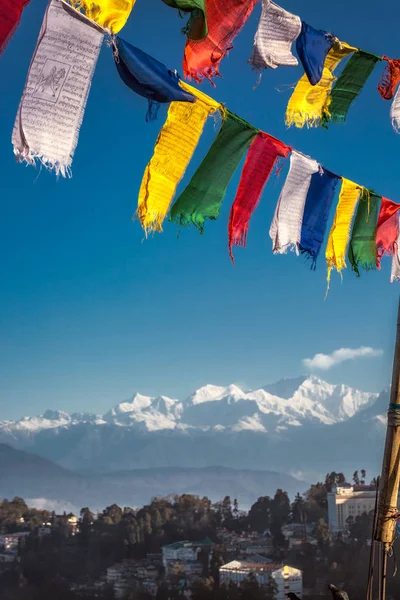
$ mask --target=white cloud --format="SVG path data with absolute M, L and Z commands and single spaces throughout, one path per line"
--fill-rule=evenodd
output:
M 354 349 L 348 348 L 343 348 L 336 350 L 330 354 L 326 354 L 318 353 L 312 358 L 303 359 L 303 365 L 310 370 L 316 369 L 323 370 L 327 370 L 346 361 L 353 360 L 360 358 L 371 357 L 377 357 L 383 355 L 383 350 L 370 347 L 363 347 Z

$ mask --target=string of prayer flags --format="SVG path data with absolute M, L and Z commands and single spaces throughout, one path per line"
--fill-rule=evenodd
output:
M 29 0 L 2 0 L 0 4 L 0 52 L 4 51 L 5 48 L 19 25 L 23 10 L 29 2 Z
M 306 199 L 310 186 L 312 176 L 319 171 L 319 164 L 314 160 L 294 150 L 293 149 L 290 159 L 290 167 L 289 172 L 279 198 L 269 233 L 273 243 L 273 253 L 285 254 L 288 250 L 292 250 L 299 254 L 303 217 Z
M 397 215 L 398 223 L 397 225 L 399 233 L 396 241 L 395 252 L 392 258 L 392 263 L 390 283 L 392 283 L 396 281 L 400 281 L 400 222 L 399 224 L 400 218 L 400 214 L 398 211 Z
M 257 130 L 239 117 L 226 110 L 221 128 L 214 142 L 186 188 L 172 207 L 170 215 L 170 220 L 182 226 L 194 225 L 202 234 L 204 230 L 204 223 L 206 219 L 214 220 L 218 218 L 223 200 L 229 183 L 252 140 L 258 134 Z
M 127 42 L 116 36 L 114 40 L 115 47 L 114 56 L 117 69 L 122 80 L 131 90 L 148 99 L 148 111 L 146 116 L 146 120 L 154 120 L 157 116 L 160 103 L 167 103 L 172 101 L 189 102 L 195 102 L 195 97 L 193 94 L 186 92 L 179 84 L 180 79 L 176 72 L 169 71 L 166 66 L 154 58 Z
M 286 125 L 290 126 L 294 125 L 299 128 L 306 126 L 315 127 L 321 124 L 323 117 L 324 109 L 327 103 L 332 86 L 335 80 L 333 73 L 343 59 L 358 49 L 336 39 L 333 45 L 327 56 L 324 67 L 322 77 L 319 83 L 313 86 L 310 83 L 305 73 L 300 79 L 289 101 L 286 113 Z
M 305 203 L 301 231 L 299 249 L 300 253 L 305 254 L 312 262 L 312 269 L 315 269 L 317 259 L 325 236 L 330 209 L 333 201 L 336 186 L 339 179 L 336 175 L 325 169 L 320 167 L 318 172 L 312 175 L 310 184 Z
M 377 223 L 381 198 L 371 191 L 368 197 L 362 196 L 359 203 L 355 218 L 348 254 L 349 261 L 355 273 L 360 277 L 359 264 L 366 271 L 376 268 L 377 260 L 376 234 L 377 228 Z
M 166 121 L 157 139 L 152 157 L 145 170 L 139 193 L 137 215 L 146 234 L 149 232 L 162 231 L 162 224 L 169 209 L 178 185 L 183 176 L 198 143 L 208 116 L 214 113 L 222 108 L 220 104 L 193 87 L 181 81 L 180 84 L 185 92 L 192 94 L 196 97 L 196 102 L 172 102 L 169 108 Z
M 253 140 L 248 151 L 236 196 L 230 212 L 228 231 L 228 246 L 231 259 L 233 263 L 232 245 L 245 247 L 250 220 L 259 202 L 264 187 L 279 157 L 286 158 L 292 149 L 270 135 L 260 131 Z
M 253 69 L 260 71 L 269 67 L 274 69 L 280 66 L 295 66 L 299 63 L 291 50 L 292 44 L 300 34 L 301 30 L 301 21 L 299 17 L 288 12 L 270 0 L 262 0 L 262 12 L 258 27 L 255 35 L 254 42 L 249 62 Z
M 331 121 L 336 122 L 344 122 L 346 118 L 348 111 L 352 103 L 360 93 L 377 63 L 381 58 L 373 54 L 359 50 L 351 56 L 346 66 L 334 85 L 324 111 L 324 123 Z
M 350 238 L 351 226 L 355 211 L 361 194 L 369 194 L 368 190 L 347 179 L 342 178 L 342 182 L 341 189 L 332 227 L 329 236 L 326 249 L 326 259 L 328 270 L 327 280 L 329 285 L 332 269 L 334 268 L 340 273 L 346 266 L 346 253 Z M 366 201 L 368 196 L 365 196 Z
M 377 227 L 376 240 L 377 256 L 377 266 L 380 270 L 381 259 L 385 253 L 391 256 L 393 256 L 397 250 L 396 245 L 399 233 L 398 212 L 400 205 L 386 198 L 382 198 Z
M 206 15 L 205 0 L 163 0 L 164 3 L 169 6 L 175 8 L 184 13 L 190 13 L 189 21 L 186 26 L 182 31 L 189 39 L 196 40 L 204 39 L 207 35 L 208 31 Z
M 302 20 L 302 27 L 300 35 L 297 39 L 296 44 L 296 49 L 308 79 L 311 85 L 315 85 L 319 83 L 321 79 L 326 58 L 328 53 L 331 49 L 335 40 L 334 36 L 322 30 L 316 30 Z
M 206 0 L 206 11 L 208 27 L 208 36 L 202 40 L 194 40 L 188 39 L 185 48 L 183 66 L 185 77 L 194 79 L 197 83 L 201 83 L 204 78 L 211 79 L 220 75 L 219 68 L 220 62 L 233 47 L 232 42 L 244 25 L 258 0 Z
M 378 90 L 381 95 L 383 99 L 388 100 L 392 99 L 400 82 L 400 59 L 390 59 L 384 55 L 381 59 L 387 61 L 387 65 L 380 81 L 378 85 Z
M 51 0 L 47 8 L 37 44 L 29 70 L 23 94 L 19 106 L 12 136 L 14 152 L 18 161 L 34 165 L 37 159 L 46 167 L 63 176 L 69 175 L 94 71 L 105 33 L 82 15 L 57 0 Z
M 94 21 L 103 28 L 110 31 L 113 34 L 117 34 L 124 26 L 129 17 L 136 0 L 71 0 L 72 5 L 83 10 L 84 14 L 90 19 Z

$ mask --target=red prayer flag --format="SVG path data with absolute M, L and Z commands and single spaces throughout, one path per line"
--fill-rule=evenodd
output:
M 378 86 L 378 89 L 383 99 L 389 100 L 393 98 L 395 92 L 398 85 L 400 81 L 400 59 L 390 59 L 384 56 L 383 59 L 387 61 L 386 69 L 383 74 L 380 82 Z
M 232 245 L 246 246 L 246 242 L 250 219 L 258 204 L 263 189 L 273 169 L 278 157 L 287 157 L 292 149 L 270 135 L 260 131 L 253 141 L 248 151 L 235 200 L 232 206 L 230 214 L 228 230 L 228 244 L 230 257 L 234 263 L 232 251 Z
M 399 224 L 397 212 L 400 208 L 400 205 L 392 201 L 385 198 L 382 198 L 380 211 L 377 226 L 376 240 L 377 254 L 377 266 L 379 270 L 380 268 L 381 259 L 385 253 L 392 255 L 397 251 L 397 240 L 399 232 Z
M 206 9 L 208 28 L 208 36 L 202 40 L 194 40 L 188 39 L 185 48 L 183 67 L 185 77 L 192 78 L 200 84 L 205 77 L 211 81 L 211 77 L 220 76 L 219 63 L 233 46 L 233 40 L 243 27 L 258 0 L 206 0 Z
M 18 26 L 21 18 L 22 12 L 25 7 L 29 2 L 29 0 L 0 0 L 0 52 L 2 52 L 11 38 Z

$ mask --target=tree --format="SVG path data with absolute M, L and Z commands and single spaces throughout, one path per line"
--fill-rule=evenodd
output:
M 355 471 L 353 474 L 353 481 L 355 485 L 359 485 L 360 483 L 360 481 L 358 471 Z
M 252 506 L 248 514 L 248 522 L 249 526 L 252 530 L 257 532 L 262 533 L 268 529 L 270 525 L 271 519 L 271 504 L 272 502 L 270 496 L 265 496 L 259 498 Z
M 367 470 L 363 469 L 361 471 L 361 478 L 360 483 L 363 485 L 365 485 L 366 477 L 366 471 Z
M 320 519 L 318 523 L 316 531 L 316 535 L 318 546 L 322 554 L 324 555 L 326 550 L 329 545 L 330 538 L 329 525 L 324 519 Z
M 304 498 L 298 492 L 291 506 L 291 511 L 292 521 L 295 523 L 301 523 L 304 521 L 305 503 Z

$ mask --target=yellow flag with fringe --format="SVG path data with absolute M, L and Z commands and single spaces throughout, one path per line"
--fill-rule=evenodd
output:
M 332 227 L 329 236 L 326 249 L 326 259 L 328 270 L 327 280 L 329 284 L 333 267 L 340 273 L 346 266 L 346 254 L 350 236 L 351 225 L 355 211 L 357 205 L 361 194 L 369 194 L 367 189 L 347 179 L 343 178 L 339 199 Z
M 333 84 L 336 79 L 333 73 L 343 58 L 358 50 L 344 42 L 336 41 L 328 54 L 325 61 L 322 77 L 319 83 L 313 86 L 310 83 L 305 73 L 300 79 L 289 101 L 286 113 L 285 121 L 287 126 L 295 125 L 298 129 L 305 126 L 312 127 L 320 126 L 323 115 L 324 109 L 328 101 Z
M 100 26 L 109 30 L 114 34 L 118 33 L 124 26 L 129 17 L 136 0 L 98 0 L 94 1 L 86 0 L 77 0 L 77 2 L 71 2 L 71 4 L 77 8 L 81 8 L 86 16 L 100 25 Z
M 149 232 L 162 231 L 162 224 L 167 214 L 179 183 L 183 176 L 198 143 L 209 115 L 223 108 L 222 105 L 200 91 L 180 80 L 181 87 L 186 91 L 194 95 L 196 99 L 195 103 L 181 102 L 172 102 L 169 108 L 166 121 L 160 133 L 156 142 L 153 155 L 145 170 L 139 193 L 137 215 L 146 234 Z

